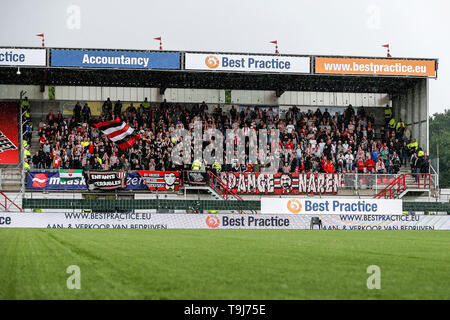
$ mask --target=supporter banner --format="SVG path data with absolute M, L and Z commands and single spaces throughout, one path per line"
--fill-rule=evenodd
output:
M 94 171 L 88 170 L 84 171 L 87 180 L 86 183 L 89 190 L 99 189 L 102 190 L 111 190 L 125 188 L 126 186 L 126 172 L 122 171 Z
M 83 178 L 83 170 L 81 169 L 60 169 L 59 174 L 60 178 L 65 179 L 79 179 Z
M 357 58 L 344 58 L 322 57 L 315 57 L 315 68 L 314 72 L 317 74 L 332 74 L 355 75 L 383 75 L 400 76 L 423 77 L 436 77 L 436 60 L 409 60 L 405 59 Z
M 83 229 L 273 229 L 277 230 L 298 229 L 310 229 L 341 230 L 450 230 L 450 216 L 446 215 L 433 216 L 417 215 L 376 215 L 366 214 L 314 215 L 277 215 L 199 214 L 167 214 L 135 213 L 104 213 L 96 212 L 88 213 L 72 212 L 10 213 L 0 212 L 0 228 L 60 228 Z
M 233 71 L 264 72 L 293 73 L 310 73 L 310 57 L 278 56 L 280 55 L 248 55 L 226 54 L 200 53 L 185 53 L 185 70 L 201 70 L 224 71 Z
M 318 199 L 296 198 L 275 198 L 261 197 L 261 213 L 264 214 L 345 214 L 375 214 L 382 215 L 397 214 L 401 215 L 403 210 L 402 207 L 402 200 L 364 199 L 340 199 L 334 198 Z
M 187 180 L 188 184 L 193 185 L 206 185 L 208 181 L 208 175 L 206 172 L 192 171 L 188 171 L 187 174 Z
M 342 174 L 327 174 L 323 173 L 315 174 L 285 173 L 261 173 L 257 172 L 253 173 L 225 172 L 221 172 L 220 177 L 230 189 L 239 194 L 287 194 L 291 195 L 302 194 L 336 194 L 342 183 Z
M 113 68 L 136 69 L 180 69 L 180 52 L 153 52 L 131 51 L 117 51 L 95 50 L 79 50 L 57 49 L 51 49 L 51 66 L 62 67 L 78 67 L 101 68 Z
M 65 179 L 61 178 L 59 172 L 27 172 L 27 189 L 38 190 L 87 190 L 86 182 L 84 178 L 78 179 Z M 146 190 L 148 189 L 144 182 L 138 173 L 128 173 L 126 179 L 126 186 L 125 190 Z
M 18 124 L 18 110 L 19 106 L 15 103 L 7 102 L 0 102 L 0 164 L 19 164 L 19 155 Z
M 180 184 L 180 172 L 176 171 L 155 171 L 137 170 L 138 174 L 143 178 L 144 182 L 150 190 L 165 191 L 178 191 Z
M 0 48 L 0 66 L 46 66 L 46 49 L 22 49 L 4 48 Z

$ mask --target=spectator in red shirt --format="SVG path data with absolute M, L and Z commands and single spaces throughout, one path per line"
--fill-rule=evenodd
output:
M 366 161 L 365 165 L 368 173 L 375 173 L 375 162 L 370 158 L 369 157 Z
M 335 169 L 334 165 L 330 162 L 328 160 L 327 164 L 326 164 L 324 169 L 326 173 L 334 173 Z
M 294 145 L 291 140 L 290 138 L 286 144 L 285 148 L 291 150 L 295 149 L 294 148 Z
M 360 157 L 357 163 L 358 171 L 358 173 L 365 173 L 365 164 L 363 159 L 361 158 Z

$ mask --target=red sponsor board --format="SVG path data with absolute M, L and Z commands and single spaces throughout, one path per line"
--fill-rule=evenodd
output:
M 165 191 L 178 191 L 180 184 L 180 172 L 176 171 L 156 171 L 138 170 L 138 173 L 142 178 L 144 182 L 150 190 Z
M 18 129 L 18 104 L 13 102 L 0 102 L 0 164 L 19 164 L 19 152 Z
M 261 173 L 257 172 L 253 173 L 223 172 L 220 175 L 221 180 L 233 191 L 239 194 L 275 194 L 279 195 L 318 194 L 336 194 L 339 188 L 342 184 L 342 175 L 337 173 L 332 174 L 320 173 L 309 173 L 305 174 L 297 173 Z

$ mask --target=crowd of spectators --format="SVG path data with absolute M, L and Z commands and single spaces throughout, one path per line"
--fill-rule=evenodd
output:
M 178 170 L 184 168 L 173 164 L 170 154 L 176 142 L 171 140 L 171 131 L 181 128 L 193 131 L 195 121 L 202 120 L 203 130 L 214 128 L 220 130 L 225 135 L 227 129 L 268 129 L 269 133 L 268 141 L 271 141 L 270 129 L 279 129 L 279 172 L 371 173 L 394 174 L 398 173 L 401 166 L 410 166 L 413 173 L 429 173 L 429 158 L 419 147 L 408 128 L 401 120 L 393 122 L 387 118 L 385 124 L 376 128 L 374 114 L 361 107 L 356 110 L 350 105 L 341 113 L 329 114 L 328 109 L 302 112 L 296 107 L 290 108 L 283 119 L 271 108 L 237 108 L 233 106 L 226 113 L 220 105 L 210 111 L 206 103 L 189 106 L 164 102 L 150 105 L 147 98 L 138 106 L 128 105 L 125 110 L 120 100 L 113 104 L 109 98 L 103 103 L 102 116 L 93 119 L 90 108 L 87 104 L 76 103 L 72 118 L 64 118 L 61 113 L 50 112 L 46 118 L 46 125 L 39 129 L 40 147 L 32 157 L 32 167 L 37 168 L 49 168 L 149 170 Z M 139 132 L 140 138 L 133 147 L 122 151 L 117 146 L 89 122 L 93 120 L 104 121 L 119 117 Z M 232 161 L 228 163 L 225 156 L 222 171 L 261 171 L 261 164 L 248 164 L 249 144 L 246 140 L 246 164 L 238 164 L 236 152 Z

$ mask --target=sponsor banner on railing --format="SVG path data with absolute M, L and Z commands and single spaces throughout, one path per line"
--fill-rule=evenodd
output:
M 19 151 L 18 128 L 18 109 L 19 107 L 17 103 L 5 102 L 0 102 L 0 164 L 19 164 Z
M 206 185 L 208 181 L 208 176 L 207 172 L 191 171 L 187 171 L 189 172 L 186 172 L 187 183 L 191 185 Z
M 137 170 L 138 173 L 142 178 L 144 182 L 147 186 L 149 190 L 162 191 L 178 191 L 180 184 L 180 172 L 176 171 L 157 171 Z
M 104 190 L 109 190 L 122 189 L 126 187 L 126 180 L 127 172 L 123 171 L 104 171 L 88 170 L 84 172 L 86 176 L 86 182 L 88 190 L 97 190 L 95 189 Z
M 34 190 L 87 190 L 86 182 L 84 178 L 78 179 L 67 179 L 61 178 L 59 172 L 27 172 L 27 188 Z M 148 189 L 144 182 L 139 174 L 133 172 L 127 173 L 126 182 L 126 188 L 123 190 L 144 190 Z
M 52 228 L 93 229 L 276 229 L 280 230 L 293 229 L 313 229 L 338 230 L 450 230 L 450 216 L 446 215 L 433 216 L 427 215 L 399 215 L 349 214 L 329 215 L 325 214 L 305 215 L 292 214 L 264 215 L 212 214 L 171 214 L 133 213 L 106 213 L 94 212 L 90 213 L 72 212 L 15 213 L 14 213 L 0 212 L 0 228 Z
M 315 174 L 287 173 L 261 173 L 257 172 L 251 173 L 227 172 L 221 172 L 220 179 L 234 192 L 240 194 L 275 194 L 279 195 L 286 194 L 292 195 L 305 194 L 336 194 L 342 183 L 342 174 L 327 174 L 323 173 Z
M 436 77 L 436 60 L 401 59 L 369 58 L 348 58 L 326 57 L 315 57 L 315 74 L 330 74 L 353 75 L 374 75 L 424 77 Z
M 377 215 L 402 214 L 402 200 L 398 199 L 393 200 L 381 199 L 358 199 L 326 198 L 322 199 L 304 198 L 275 198 L 261 197 L 261 213 L 264 214 L 325 214 L 366 214 Z
M 185 53 L 185 70 L 207 70 L 211 71 L 262 72 L 291 73 L 310 73 L 310 57 L 281 56 L 277 55 L 249 55 L 227 54 L 201 53 Z
M 118 51 L 96 50 L 79 50 L 57 49 L 51 49 L 51 66 L 62 67 L 76 67 L 99 68 L 139 69 L 180 69 L 180 52 L 157 52 L 135 51 Z
M 46 49 L 26 49 L 4 48 L 0 48 L 0 66 L 46 66 Z

